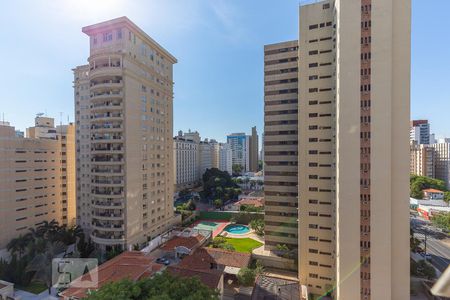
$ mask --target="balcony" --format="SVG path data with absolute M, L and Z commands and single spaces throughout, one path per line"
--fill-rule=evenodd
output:
M 120 91 L 109 91 L 105 92 L 91 93 L 90 97 L 91 99 L 91 101 L 103 100 L 108 99 L 120 99 L 123 97 L 123 93 Z
M 103 63 L 98 63 L 97 61 L 94 67 L 93 65 L 90 69 L 89 76 L 91 80 L 92 80 L 98 77 L 113 76 L 118 76 L 122 75 L 122 67 L 120 63 L 120 61 L 114 61 L 110 63 L 107 61 Z
M 90 90 L 93 91 L 100 89 L 113 88 L 121 88 L 123 85 L 123 81 L 120 79 L 111 79 L 109 80 L 92 80 L 90 84 Z
M 123 109 L 123 105 L 121 103 L 109 102 L 102 102 L 91 105 L 91 112 L 111 111 L 117 110 L 121 110 Z
M 123 180 L 92 180 L 91 186 L 106 187 L 117 187 L 125 185 Z
M 95 157 L 91 159 L 92 164 L 95 165 L 119 165 L 124 163 L 124 159 L 122 158 L 105 157 L 101 157 L 101 156 L 99 157 Z
M 93 168 L 92 170 L 91 168 L 91 173 L 101 176 L 101 175 L 106 176 L 111 175 L 115 175 L 120 176 L 118 175 L 123 175 L 123 171 L 122 169 L 104 168 Z
M 104 147 L 99 146 L 91 148 L 91 153 L 94 154 L 107 154 L 105 153 L 112 154 L 123 154 L 124 152 L 124 151 L 123 147 L 110 147 L 112 146 Z
M 100 201 L 96 200 L 98 201 L 92 201 L 92 206 L 93 208 L 102 209 L 122 209 L 124 208 L 124 204 L 120 202 L 108 201 Z
M 93 142 L 94 143 L 106 143 L 104 142 L 113 143 L 122 143 L 124 139 L 123 138 L 121 135 L 116 135 L 102 134 L 104 135 L 98 134 L 100 135 L 95 135 L 91 137 L 91 139 Z
M 92 224 L 92 228 L 96 230 L 103 231 L 112 231 L 119 232 L 124 230 L 124 225 L 122 224 L 101 223 L 100 223 L 98 222 Z
M 124 214 L 122 213 L 106 213 L 94 212 L 92 216 L 94 218 L 92 219 L 103 220 L 118 221 L 123 220 L 124 216 Z
M 91 116 L 91 122 L 96 122 L 115 121 L 121 121 L 123 118 L 123 114 L 121 113 L 116 113 L 107 112 L 103 113 L 99 113 L 93 114 Z
M 125 242 L 125 235 L 121 235 L 107 234 L 101 233 L 94 231 L 90 236 L 92 241 L 95 243 L 105 245 L 110 245 L 108 246 L 115 245 L 123 245 Z
M 95 133 L 106 132 L 121 132 L 123 128 L 124 127 L 120 124 L 93 124 L 91 127 L 91 132 Z

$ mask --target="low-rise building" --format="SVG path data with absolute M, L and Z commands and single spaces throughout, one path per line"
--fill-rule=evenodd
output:
M 107 283 L 119 281 L 125 279 L 136 281 L 143 278 L 150 277 L 161 270 L 163 266 L 155 262 L 155 259 L 149 256 L 145 256 L 144 253 L 137 251 L 126 251 L 102 264 L 96 269 L 98 281 L 97 285 L 97 289 L 99 289 Z M 70 287 L 61 293 L 61 298 L 69 300 L 86 298 L 90 290 L 88 287 L 79 287 L 84 285 L 79 282 L 87 281 L 91 279 L 91 274 L 87 273 L 71 282 Z
M 436 189 L 428 188 L 430 189 L 424 189 L 423 191 L 424 197 L 424 199 L 433 200 L 443 200 L 444 198 L 444 192 Z

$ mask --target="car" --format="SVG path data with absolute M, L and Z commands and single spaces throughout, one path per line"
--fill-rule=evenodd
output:
M 163 257 L 158 258 L 156 259 L 156 263 L 163 264 L 167 266 L 168 265 L 170 265 L 170 260 L 167 259 Z
M 427 261 L 431 261 L 432 259 L 432 258 L 431 254 L 427 253 L 426 252 L 425 256 L 424 256 Z

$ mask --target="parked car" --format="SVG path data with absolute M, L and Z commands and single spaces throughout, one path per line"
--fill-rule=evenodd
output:
M 427 253 L 426 252 L 425 256 L 424 256 L 427 261 L 431 261 L 432 259 L 432 258 L 431 254 Z
M 159 257 L 161 258 L 157 258 L 156 261 L 157 263 L 167 265 L 165 266 L 170 265 L 170 260 L 167 259 L 163 257 Z

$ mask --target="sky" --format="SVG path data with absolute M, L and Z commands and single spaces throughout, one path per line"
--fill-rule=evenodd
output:
M 227 134 L 234 132 L 245 132 L 249 134 L 252 126 L 256 126 L 260 134 L 263 128 L 263 45 L 298 38 L 298 5 L 303 1 L 279 0 L 61 0 L 15 0 L 2 2 L 2 16 L 0 20 L 0 54 L 3 70 L 0 74 L 0 84 L 2 91 L 0 98 L 0 116 L 20 130 L 33 125 L 35 115 L 41 112 L 64 123 L 74 120 L 73 78 L 72 67 L 86 63 L 89 52 L 88 37 L 81 32 L 81 27 L 121 16 L 127 16 L 177 58 L 178 62 L 174 67 L 174 132 L 191 129 L 199 131 L 202 138 L 213 138 L 224 142 Z M 430 119 L 432 131 L 439 137 L 450 136 L 450 127 L 447 122 L 450 105 L 450 93 L 446 88 L 450 83 L 450 34 L 446 22 L 450 8 L 450 0 L 413 0 L 412 29 L 411 117 Z

